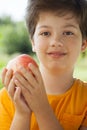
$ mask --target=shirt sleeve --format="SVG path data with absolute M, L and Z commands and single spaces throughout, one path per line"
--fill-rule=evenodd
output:
M 11 122 L 12 122 L 13 108 L 12 103 L 7 93 L 6 94 L 6 90 L 2 91 L 4 90 L 0 91 L 0 130 L 9 130 L 10 128 Z

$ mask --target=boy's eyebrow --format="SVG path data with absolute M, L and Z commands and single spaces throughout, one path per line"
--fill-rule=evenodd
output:
M 46 25 L 42 25 L 38 27 L 39 29 L 42 28 L 47 28 L 51 27 Z
M 68 24 L 64 26 L 64 28 L 71 27 L 77 29 L 79 28 L 75 25 L 71 24 Z

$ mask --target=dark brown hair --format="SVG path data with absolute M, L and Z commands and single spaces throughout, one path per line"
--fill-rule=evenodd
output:
M 87 1 L 85 0 L 28 0 L 28 4 L 26 10 L 26 22 L 28 29 L 31 39 L 32 39 L 35 31 L 36 25 L 39 19 L 39 14 L 42 12 L 48 11 L 53 12 L 60 12 L 58 13 L 64 15 L 64 14 L 69 12 L 73 14 L 79 22 L 79 25 L 82 35 L 83 38 L 87 38 Z

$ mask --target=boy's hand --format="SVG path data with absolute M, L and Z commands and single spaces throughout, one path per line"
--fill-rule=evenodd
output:
M 22 94 L 21 89 L 20 87 L 16 86 L 14 82 L 15 78 L 13 75 L 13 71 L 11 70 L 7 70 L 5 67 L 2 72 L 2 83 L 3 83 L 5 87 L 8 92 L 9 95 L 14 103 L 16 110 L 17 113 L 21 115 L 28 115 L 28 112 L 30 115 L 31 111 L 31 110 L 25 100 Z
M 18 73 L 15 73 L 15 78 L 16 78 L 15 82 L 16 86 L 19 86 L 22 90 L 23 95 L 25 98 L 25 99 L 32 110 L 35 114 L 40 113 L 38 112 L 42 112 L 43 108 L 44 109 L 46 108 L 43 106 L 47 106 L 49 104 L 47 98 L 44 85 L 39 69 L 35 65 L 31 64 L 29 64 L 29 68 L 31 71 L 26 70 L 23 66 L 20 70 L 20 73 L 16 72 Z

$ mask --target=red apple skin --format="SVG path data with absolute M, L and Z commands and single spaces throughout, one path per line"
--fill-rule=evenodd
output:
M 29 55 L 25 54 L 22 54 L 9 61 L 6 68 L 8 69 L 12 69 L 14 73 L 15 72 L 18 71 L 22 66 L 29 70 L 29 66 L 28 68 L 29 63 L 31 63 L 35 65 L 37 68 L 38 66 L 35 60 Z

